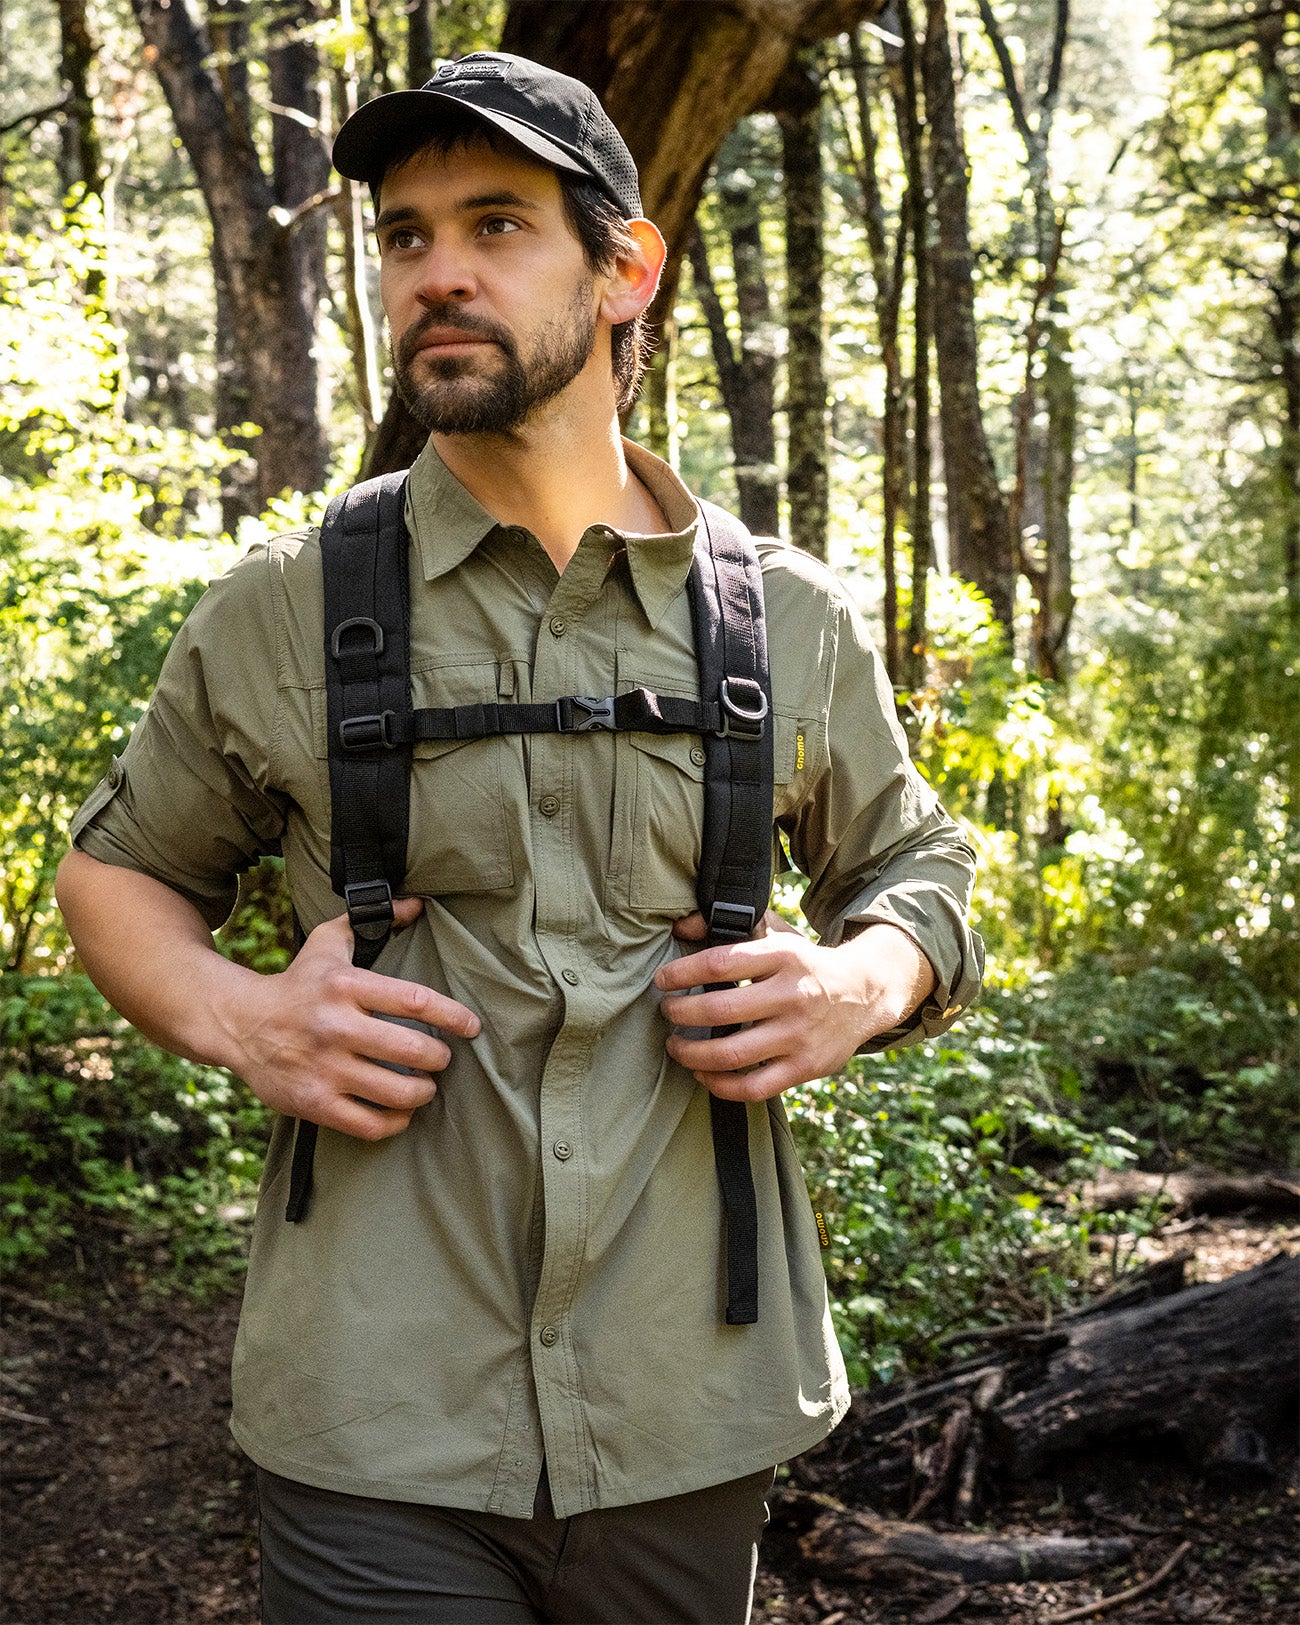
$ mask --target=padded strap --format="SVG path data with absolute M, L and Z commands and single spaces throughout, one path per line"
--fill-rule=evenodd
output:
M 354 937 L 353 963 L 369 969 L 392 934 L 393 897 L 402 889 L 406 871 L 409 816 L 410 750 L 359 752 L 344 749 L 349 719 L 386 714 L 410 714 L 408 540 L 404 517 L 406 474 L 401 472 L 359 484 L 331 501 L 320 531 L 324 602 L 324 641 L 331 810 L 331 884 L 345 901 Z M 317 1124 L 298 1121 L 285 1219 L 297 1223 L 305 1216 L 310 1198 Z
M 708 929 L 708 945 L 746 940 L 760 924 L 770 896 L 774 766 L 773 727 L 760 563 L 748 531 L 722 510 L 701 502 L 706 537 L 697 546 L 688 583 L 702 696 L 742 695 L 752 718 L 762 724 L 739 733 L 705 735 L 705 801 L 701 865 L 696 896 Z M 715 1160 L 726 1218 L 727 1324 L 752 1324 L 758 1320 L 758 1235 L 757 1206 L 749 1148 L 749 1115 L 746 1103 L 710 1097 Z M 718 1029 L 716 1037 L 735 1029 Z

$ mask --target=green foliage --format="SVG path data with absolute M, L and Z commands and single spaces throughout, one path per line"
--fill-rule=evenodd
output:
M 90 273 L 102 263 L 102 246 L 78 214 L 60 239 L 9 239 L 0 275 L 0 666 L 0 965 L 19 970 L 58 956 L 63 941 L 50 907 L 53 870 L 66 845 L 68 819 L 108 765 L 143 709 L 170 639 L 197 595 L 210 550 L 180 537 L 211 527 L 212 474 L 225 455 L 191 435 L 130 424 L 120 415 L 121 371 L 119 335 L 84 289 Z
M 981 1010 L 966 1019 L 961 1032 L 898 1053 L 855 1059 L 841 1076 L 795 1093 L 791 1118 L 806 1168 L 814 1207 L 823 1214 L 831 1244 L 824 1253 L 836 1322 L 854 1381 L 883 1380 L 933 1361 L 945 1333 L 1002 1319 L 1041 1318 L 1076 1297 L 1089 1276 L 1090 1219 L 1068 1195 L 1102 1166 L 1117 1166 L 1133 1156 L 1124 1129 L 1090 1133 L 1052 1079 L 1053 1061 L 1044 1044 L 1029 1037 L 1013 1010 Z M 1050 1178 L 1036 1164 L 1051 1163 Z
M 101 1255 L 125 1249 L 127 1261 L 154 1287 L 198 1292 L 225 1285 L 242 1264 L 244 1224 L 256 1193 L 269 1113 L 226 1074 L 172 1057 L 148 1043 L 112 1012 L 83 976 L 65 974 L 56 978 L 0 977 L 0 1087 L 3 1091 L 3 1178 L 0 1183 L 0 1266 L 22 1270 L 46 1261 L 65 1269 L 74 1245 Z

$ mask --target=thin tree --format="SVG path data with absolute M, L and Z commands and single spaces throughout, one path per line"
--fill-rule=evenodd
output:
M 891 682 L 902 682 L 899 639 L 898 527 L 907 499 L 907 450 L 908 406 L 900 342 L 900 318 L 906 274 L 910 215 L 916 201 L 905 183 L 891 244 L 880 171 L 879 139 L 875 125 L 875 109 L 883 94 L 883 80 L 868 61 L 860 30 L 848 35 L 849 57 L 854 92 L 852 109 L 840 104 L 847 150 L 857 182 L 872 274 L 872 300 L 884 374 L 882 429 L 882 531 L 884 655 Z M 896 95 L 894 109 L 902 143 L 905 115 Z M 899 46 L 896 35 L 885 36 L 897 67 Z
M 1017 567 L 1029 582 L 1035 598 L 1033 633 L 1038 673 L 1052 681 L 1063 678 L 1065 646 L 1074 606 L 1069 510 L 1073 471 L 1076 393 L 1059 288 L 1066 214 L 1053 198 L 1050 151 L 1053 122 L 1060 94 L 1070 20 L 1070 0 L 1055 0 L 1053 29 L 1046 76 L 1031 113 L 1027 84 L 1021 81 L 990 0 L 977 0 L 982 22 L 996 57 L 1013 123 L 1024 148 L 1027 186 L 1033 213 L 1033 252 L 1036 271 L 1024 348 L 1024 378 L 1015 413 L 1015 477 L 1008 508 L 1008 534 Z M 1039 357 L 1048 416 L 1045 446 L 1033 442 Z M 1033 511 L 1037 523 L 1027 523 Z
M 913 309 L 914 347 L 912 390 L 913 447 L 909 527 L 912 539 L 911 596 L 906 646 L 901 666 L 905 686 L 916 690 L 924 685 L 928 631 L 928 580 L 933 561 L 931 490 L 931 416 L 930 355 L 934 335 L 931 256 L 929 240 L 930 218 L 926 180 L 927 158 L 922 132 L 917 38 L 909 0 L 897 0 L 897 21 L 902 43 L 899 54 L 901 126 L 900 130 L 908 192 L 912 201 L 907 220 L 913 269 Z
M 821 75 L 815 50 L 807 47 L 796 55 L 783 79 L 777 115 L 782 137 L 787 326 L 786 401 L 788 436 L 786 483 L 792 543 L 818 557 L 826 559 L 829 506 L 827 393 L 823 332 L 824 206 L 821 142 Z
M 934 263 L 936 352 L 951 564 L 958 574 L 975 583 L 987 595 L 996 618 L 1010 633 L 1015 604 L 1015 564 L 1008 526 L 1008 509 L 1001 488 L 981 409 L 978 343 L 974 304 L 974 265 L 968 219 L 968 162 L 958 108 L 956 79 L 946 0 L 926 0 L 926 28 L 922 60 L 937 241 Z

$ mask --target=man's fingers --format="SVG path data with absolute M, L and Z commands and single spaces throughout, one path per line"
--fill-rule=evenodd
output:
M 424 899 L 416 897 L 402 897 L 394 900 L 394 926 L 400 929 L 412 924 L 424 910 Z
M 782 1033 L 773 1029 L 772 1023 L 763 1023 L 758 1026 L 710 1038 L 689 1038 L 674 1032 L 666 1041 L 666 1048 L 673 1059 L 686 1068 L 697 1073 L 731 1073 L 766 1063 L 781 1055 L 786 1047 Z
M 327 949 L 333 958 L 343 954 L 350 963 L 353 949 L 353 933 L 345 912 L 321 923 L 308 935 L 307 944 Z M 394 928 L 403 929 L 413 923 L 425 909 L 424 899 L 416 897 L 404 897 L 393 900 Z
M 482 1025 L 478 1016 L 463 1005 L 443 994 L 415 983 L 365 970 L 354 970 L 353 1000 L 367 1010 L 380 1014 L 421 1021 L 461 1037 L 472 1038 L 477 1037 Z
M 681 940 L 692 941 L 703 941 L 707 936 L 707 926 L 702 914 L 697 911 L 675 921 L 673 928 L 673 936 Z
M 781 1058 L 745 1072 L 731 1072 L 713 1073 L 701 1070 L 694 1074 L 703 1087 L 719 1098 L 753 1103 L 769 1099 L 797 1083 L 806 1081 L 792 1065 L 788 1058 Z
M 789 1007 L 789 997 L 769 979 L 740 986 L 720 988 L 687 994 L 668 995 L 660 1001 L 660 1009 L 666 1020 L 677 1027 L 722 1027 L 764 1020 L 781 1013 Z
M 354 1138 L 371 1141 L 392 1137 L 404 1131 L 410 1124 L 412 1112 L 407 1110 L 383 1109 L 363 1099 L 342 1096 L 332 1101 L 327 1115 L 321 1118 L 321 1125 Z
M 765 938 L 710 948 L 671 960 L 660 966 L 653 976 L 654 983 L 663 992 L 675 992 L 711 983 L 742 981 L 770 975 L 784 964 L 790 955 L 785 934 L 773 933 Z

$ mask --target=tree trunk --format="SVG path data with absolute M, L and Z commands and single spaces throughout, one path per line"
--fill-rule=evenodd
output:
M 902 682 L 898 624 L 897 543 L 898 519 L 905 503 L 907 474 L 906 453 L 907 413 L 899 335 L 901 305 L 908 241 L 907 224 L 913 201 L 907 193 L 902 198 L 892 251 L 888 244 L 883 199 L 878 171 L 878 145 L 873 118 L 874 89 L 858 33 L 849 34 L 861 158 L 857 166 L 864 222 L 872 265 L 876 322 L 885 379 L 882 425 L 882 530 L 884 657 L 891 683 Z
M 783 152 L 786 258 L 787 386 L 788 457 L 786 482 L 793 545 L 825 560 L 829 503 L 827 397 L 823 350 L 823 187 L 821 153 L 821 78 L 814 50 L 804 50 L 794 58 L 780 88 L 781 104 L 778 112 Z
M 928 577 L 933 557 L 931 498 L 931 432 L 930 352 L 933 334 L 932 291 L 929 240 L 929 216 L 919 104 L 916 38 L 910 0 L 898 0 L 898 16 L 903 39 L 901 55 L 902 93 L 897 105 L 902 114 L 899 134 L 907 178 L 908 215 L 907 221 L 914 276 L 913 324 L 914 328 L 912 490 L 910 526 L 912 540 L 911 597 L 906 649 L 902 663 L 903 680 L 909 688 L 918 689 L 925 683 Z
M 761 209 L 758 185 L 743 163 L 724 172 L 720 182 L 724 220 L 729 238 L 736 290 L 740 360 L 747 391 L 743 440 L 735 446 L 742 518 L 752 533 L 774 536 L 779 534 L 779 485 L 775 433 L 775 386 L 777 363 L 776 325 L 768 283 L 761 231 Z M 752 160 L 756 155 L 751 144 L 745 156 Z
M 1300 233 L 1292 226 L 1287 232 L 1280 274 L 1272 286 L 1273 302 L 1270 317 L 1278 348 L 1284 395 L 1284 408 L 1278 464 L 1280 490 L 1282 571 L 1288 607 L 1293 620 L 1300 623 L 1300 346 L 1300 271 Z
M 725 135 L 740 118 L 763 107 L 798 44 L 840 33 L 882 10 L 883 0 L 606 0 L 598 5 L 582 0 L 511 0 L 500 47 L 580 78 L 597 92 L 638 164 L 645 213 L 658 224 L 669 245 L 669 258 L 650 319 L 658 324 L 671 309 L 681 262 L 708 170 Z M 403 444 L 402 432 L 384 425 L 384 443 Z M 400 418 L 406 411 L 394 395 L 385 414 Z M 368 466 L 383 473 L 376 451 Z
M 1066 676 L 1066 646 L 1075 604 L 1072 576 L 1072 540 L 1070 509 L 1075 458 L 1077 411 L 1077 383 L 1069 356 L 1069 337 L 1058 311 L 1052 314 L 1044 352 L 1042 390 L 1048 413 L 1042 468 L 1042 540 L 1047 583 L 1047 602 L 1040 607 L 1039 664 L 1042 674 L 1061 681 Z
M 430 6 L 437 0 L 408 0 L 407 53 L 406 67 L 408 88 L 419 88 L 432 77 L 434 69 L 434 48 Z
M 722 397 L 729 419 L 740 516 L 751 533 L 772 536 L 779 534 L 779 497 L 774 420 L 776 357 L 773 321 L 763 257 L 758 189 L 752 173 L 754 153 L 749 142 L 727 142 L 723 147 L 718 178 L 722 220 L 730 242 L 735 282 L 739 347 L 733 346 L 723 307 L 715 287 L 706 242 L 698 229 L 687 247 L 695 287 L 707 324 Z
M 254 444 L 260 506 L 285 489 L 311 492 L 322 487 L 326 466 L 326 445 L 318 410 L 314 310 L 307 310 L 298 280 L 293 225 L 279 208 L 273 188 L 262 169 L 248 128 L 237 125 L 222 89 L 206 63 L 212 47 L 181 0 L 131 0 L 180 137 L 195 170 L 211 220 L 214 274 L 225 287 L 227 316 L 248 393 L 251 418 L 262 430 Z
M 1007 511 L 984 425 L 980 403 L 978 344 L 974 310 L 974 283 L 968 219 L 968 163 L 960 124 L 946 0 L 926 0 L 927 23 L 923 59 L 926 111 L 930 134 L 930 162 L 938 235 L 934 269 L 935 340 L 940 391 L 940 413 L 952 568 L 987 594 L 997 620 L 1009 630 L 1014 619 L 1015 569 Z
M 89 27 L 86 0 L 58 0 L 61 74 L 68 94 L 61 132 L 60 178 L 65 195 L 76 183 L 82 183 L 87 194 L 103 197 L 104 165 L 91 85 L 98 49 Z
M 287 112 L 274 114 L 272 126 L 272 185 L 277 205 L 291 214 L 329 189 L 331 165 L 321 126 L 323 115 L 319 57 L 308 33 L 319 18 L 315 0 L 284 0 L 275 13 L 274 33 L 281 40 L 268 53 L 270 96 L 276 106 L 302 114 L 301 120 Z M 303 329 L 314 331 L 321 302 L 327 297 L 326 260 L 328 241 L 328 215 L 322 207 L 314 207 L 296 218 L 289 239 L 289 297 L 296 293 L 301 305 Z M 317 415 L 324 418 L 326 402 L 317 400 Z
M 734 351 L 722 303 L 715 287 L 706 243 L 698 230 L 687 247 L 694 289 L 706 321 L 723 403 L 728 415 L 740 519 L 755 534 L 774 535 L 778 533 L 777 495 L 772 481 L 763 477 L 774 461 L 775 448 L 772 424 L 773 401 L 770 378 L 765 391 L 761 372 L 750 372 Z

